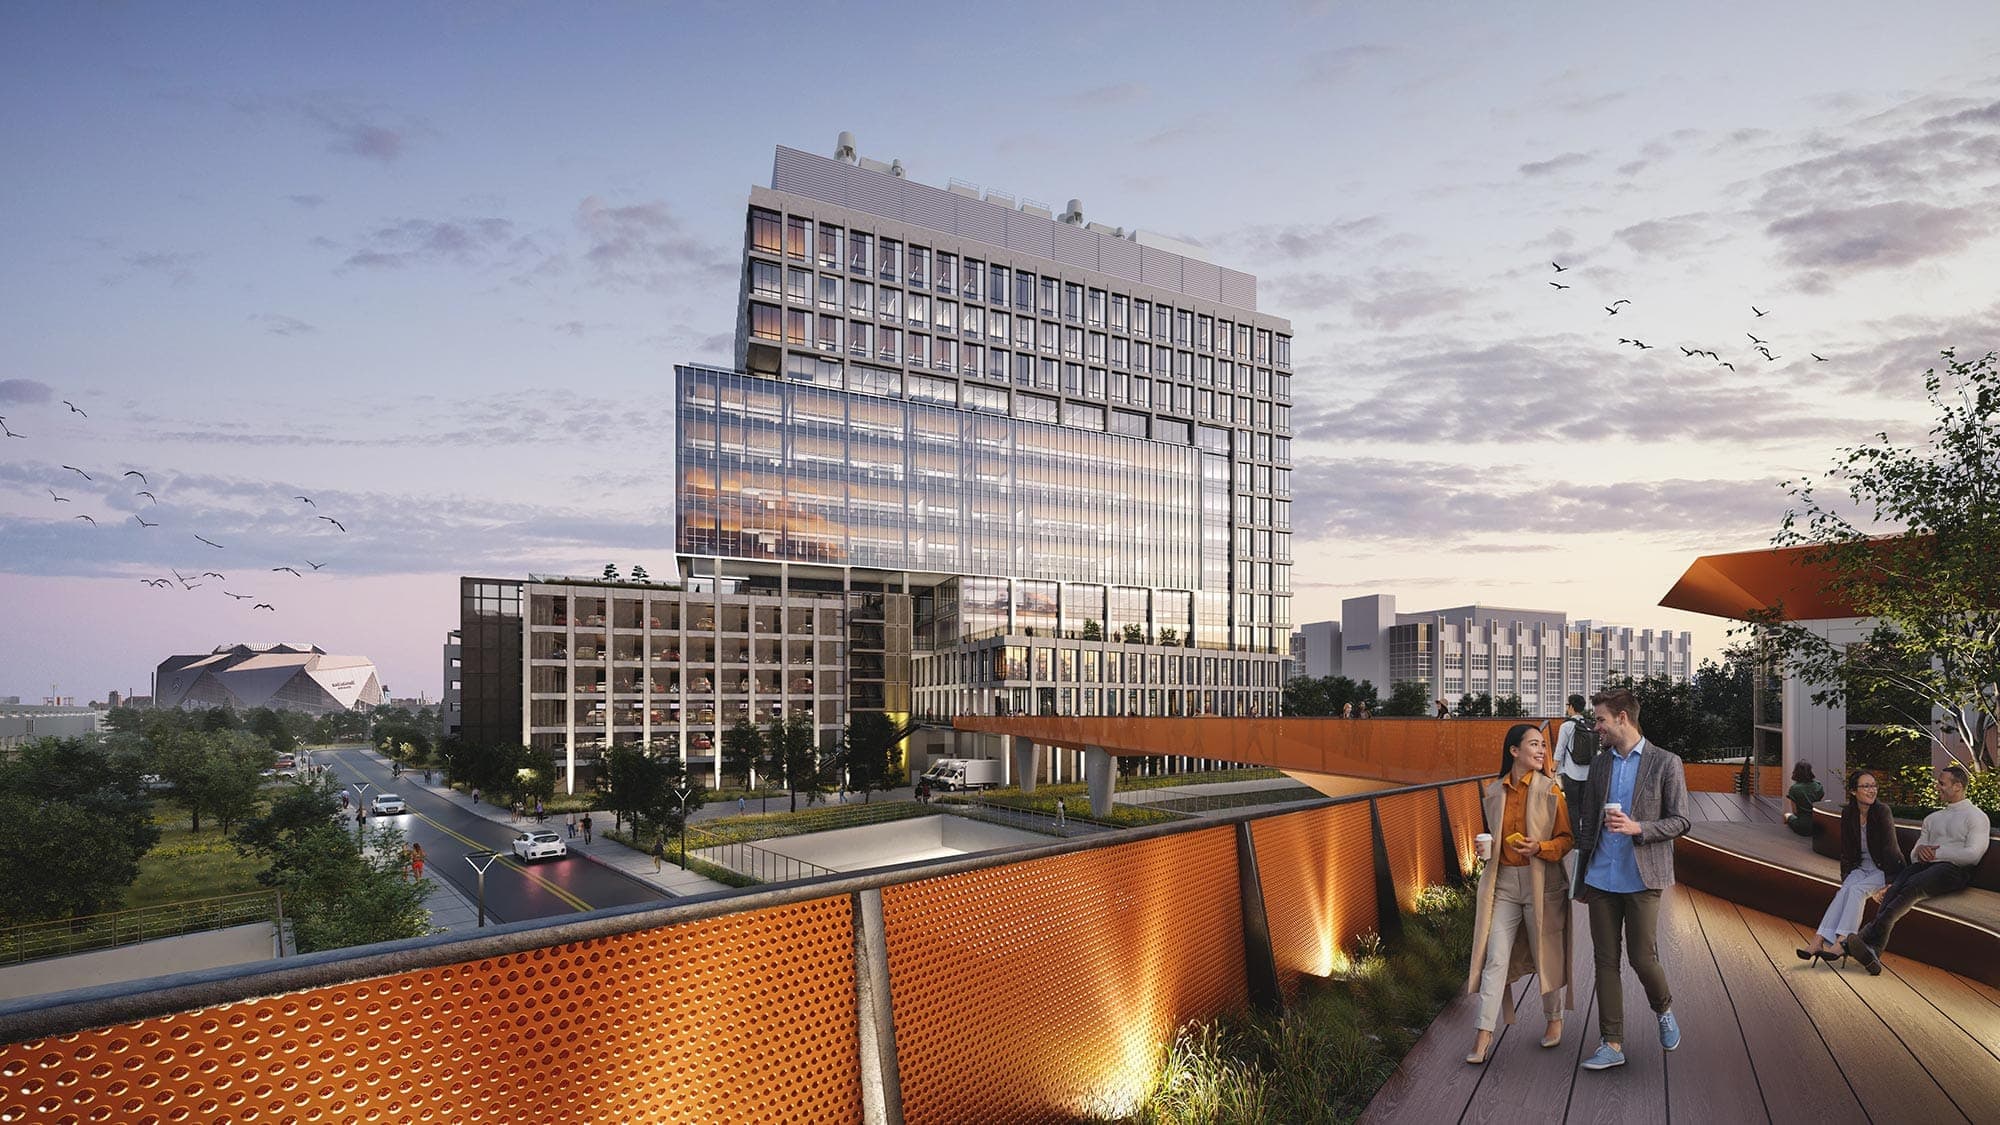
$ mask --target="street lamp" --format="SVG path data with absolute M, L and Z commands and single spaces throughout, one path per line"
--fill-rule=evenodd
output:
M 483 849 L 466 854 L 466 861 L 475 869 L 477 876 L 478 927 L 483 928 L 486 923 L 486 914 L 484 900 L 485 877 L 487 869 L 499 858 L 497 852 Z
M 692 792 L 691 788 L 684 786 L 673 790 L 679 798 L 680 808 L 679 828 L 680 844 L 680 863 L 684 871 L 687 870 L 686 830 L 687 824 L 687 811 L 686 802 L 688 797 Z

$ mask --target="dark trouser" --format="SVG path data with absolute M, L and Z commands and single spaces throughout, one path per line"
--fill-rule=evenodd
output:
M 1873 950 L 1880 951 L 1885 948 L 1895 925 L 1910 909 L 1929 898 L 1952 894 L 1964 890 L 1971 882 L 1973 868 L 1939 861 L 1935 862 L 1914 862 L 1904 868 L 1888 886 L 1876 917 L 1859 931 L 1859 937 Z
M 1566 775 L 1560 775 L 1560 782 L 1566 805 L 1573 837 L 1580 840 L 1582 832 L 1581 825 L 1584 811 L 1581 807 L 1587 787 L 1587 781 L 1574 780 Z
M 1620 960 L 1621 929 L 1628 960 L 1644 987 L 1651 1008 L 1657 1013 L 1667 1011 L 1672 1003 L 1666 976 L 1659 962 L 1656 936 L 1661 896 L 1659 889 L 1622 894 L 1589 889 L 1588 913 L 1594 950 L 1596 990 L 1600 1016 L 1600 1035 L 1605 1041 L 1623 1044 L 1623 999 Z

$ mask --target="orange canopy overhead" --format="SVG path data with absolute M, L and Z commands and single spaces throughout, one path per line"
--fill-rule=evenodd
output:
M 1811 547 L 1787 547 L 1698 557 L 1660 602 L 1662 606 L 1733 619 L 1747 619 L 1751 612 L 1781 605 L 1788 620 L 1822 620 L 1860 616 L 1853 607 L 1830 590 L 1831 567 L 1806 561 Z

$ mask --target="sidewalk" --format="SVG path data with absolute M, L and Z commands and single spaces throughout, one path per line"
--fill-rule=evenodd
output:
M 723 884 L 667 863 L 655 874 L 652 857 L 594 833 L 592 843 L 586 844 L 580 829 L 576 836 L 565 840 L 571 854 L 611 867 L 649 885 L 655 886 L 674 898 L 735 889 Z M 565 834 L 564 818 L 552 814 L 538 826 L 529 814 L 515 820 L 510 810 L 483 800 L 475 806 L 468 793 L 447 788 L 440 782 L 424 783 L 422 769 L 406 769 L 395 783 L 400 789 L 422 789 L 516 832 L 531 827 L 549 828 Z M 394 763 L 371 748 L 365 751 L 386 769 Z M 607 827 L 611 820 L 609 813 L 593 813 L 593 829 L 602 821 Z

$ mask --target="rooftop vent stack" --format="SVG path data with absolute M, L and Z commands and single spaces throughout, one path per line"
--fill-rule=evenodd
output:
M 1083 223 L 1083 212 L 1081 200 L 1073 198 L 1068 201 L 1067 207 L 1060 219 L 1064 224 L 1079 225 Z
M 856 161 L 857 157 L 855 138 L 851 131 L 843 131 L 838 134 L 834 158 L 852 163 Z
M 889 174 L 898 178 L 903 178 L 907 175 L 904 167 L 899 159 L 893 159 L 890 166 Z

